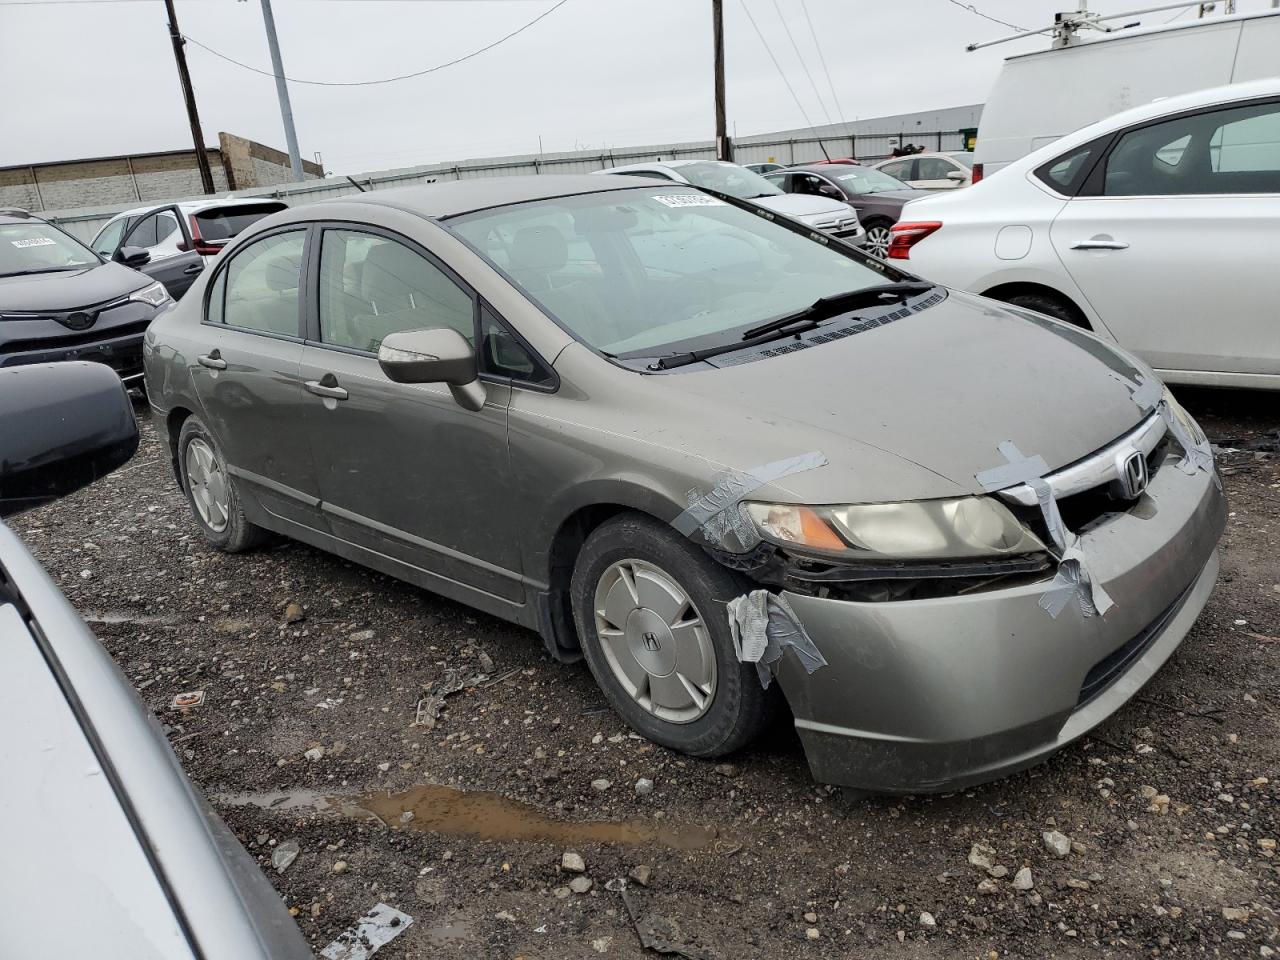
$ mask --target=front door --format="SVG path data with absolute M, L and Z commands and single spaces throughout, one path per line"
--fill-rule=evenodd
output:
M 1274 100 L 1251 105 L 1207 109 L 1130 130 L 1119 136 L 1078 195 L 1067 202 L 1051 226 L 1053 249 L 1115 339 L 1159 369 L 1280 374 L 1280 274 L 1275 265 L 1280 243 L 1280 104 Z
M 323 528 L 318 508 L 320 492 L 308 438 L 300 425 L 307 406 L 298 373 L 303 349 L 300 286 L 307 230 L 295 229 L 270 234 L 243 247 L 220 270 L 209 291 L 202 323 L 193 334 L 198 349 L 187 361 L 208 422 L 231 472 L 262 508 L 282 520 L 315 528 Z
M 418 570 L 426 584 L 455 597 L 461 586 L 517 603 L 523 601 L 519 538 L 509 520 L 510 468 L 506 435 L 509 386 L 489 384 L 485 407 L 476 413 L 459 406 L 444 384 L 397 384 L 385 377 L 375 355 L 384 336 L 404 330 L 451 326 L 475 344 L 478 302 L 473 292 L 423 249 L 394 234 L 374 228 L 330 226 L 322 230 L 316 301 L 300 373 L 309 406 L 304 423 L 311 439 L 326 520 L 337 536 Z
M 180 213 L 176 207 L 165 207 L 149 213 L 135 223 L 124 236 L 120 247 L 129 246 L 147 249 L 151 260 L 140 268 L 143 273 L 162 283 L 175 300 L 181 297 L 204 269 L 204 259 L 195 251 Z

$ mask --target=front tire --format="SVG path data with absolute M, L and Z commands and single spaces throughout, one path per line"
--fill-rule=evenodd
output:
M 653 742 L 693 756 L 711 758 L 732 753 L 758 736 L 771 720 L 777 693 L 762 688 L 754 665 L 738 662 L 733 647 L 725 604 L 746 591 L 738 579 L 664 524 L 642 515 L 626 514 L 606 522 L 590 535 L 579 553 L 570 586 L 575 619 L 588 667 L 614 710 L 632 727 Z
M 228 553 L 242 552 L 257 546 L 265 537 L 265 531 L 248 520 L 243 512 L 241 497 L 235 480 L 226 470 L 224 458 L 215 440 L 200 420 L 193 416 L 183 422 L 179 435 L 178 459 L 183 491 L 202 535 L 211 546 Z

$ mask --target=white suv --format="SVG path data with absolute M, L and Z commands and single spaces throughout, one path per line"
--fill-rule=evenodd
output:
M 252 223 L 287 207 L 281 200 L 249 199 L 214 199 L 156 204 L 122 212 L 106 223 L 90 244 L 103 257 L 121 262 L 125 260 L 124 248 L 133 248 L 131 256 L 145 250 L 148 260 L 136 268 L 162 283 L 175 300 L 180 298 L 212 259 L 227 242 Z
M 1033 309 L 1088 328 L 1133 350 L 1170 382 L 1280 389 L 1280 77 L 1185 94 L 1129 110 L 1084 128 L 1014 162 L 970 188 L 912 201 L 892 230 L 889 259 L 909 260 L 909 270 L 932 280 Z

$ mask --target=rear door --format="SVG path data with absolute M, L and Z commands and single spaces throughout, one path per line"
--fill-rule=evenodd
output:
M 210 427 L 225 457 L 228 471 L 242 481 L 261 508 L 286 521 L 322 530 L 319 509 L 319 485 L 308 439 L 302 427 L 305 405 L 299 377 L 303 338 L 301 283 L 307 228 L 297 225 L 269 233 L 240 248 L 219 269 L 208 289 L 201 326 L 192 336 L 199 342 L 195 355 L 188 358 L 194 383 Z
M 133 225 L 124 236 L 120 249 L 127 246 L 143 248 L 150 254 L 150 261 L 140 268 L 142 272 L 163 284 L 174 299 L 180 299 L 204 268 L 204 260 L 192 247 L 186 225 L 177 207 L 167 206 L 146 214 Z
M 1280 242 L 1280 98 L 1207 108 L 1126 130 L 1115 138 L 1076 196 L 1065 203 L 1049 232 L 1057 255 L 1113 336 L 1159 369 L 1280 374 L 1280 270 L 1275 269 Z

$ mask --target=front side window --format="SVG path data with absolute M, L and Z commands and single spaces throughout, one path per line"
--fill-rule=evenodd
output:
M 77 240 L 48 223 L 35 219 L 23 222 L 0 223 L 0 276 L 12 276 L 73 270 L 98 265 L 101 261 L 96 254 Z
M 1103 193 L 1108 196 L 1222 195 L 1280 192 L 1280 103 L 1271 102 L 1230 108 L 1183 116 L 1123 133 L 1106 160 Z
M 319 314 L 322 343 L 376 353 L 383 339 L 391 333 L 409 330 L 444 327 L 456 329 L 475 345 L 475 312 L 473 298 L 437 266 L 402 243 L 379 235 L 340 229 L 326 229 L 321 247 Z
M 728 342 L 759 323 L 806 308 L 821 298 L 886 282 L 886 276 L 851 252 L 845 253 L 707 194 L 656 187 L 559 198 L 510 206 L 450 219 L 446 225 L 495 263 L 539 305 L 584 343 L 604 353 L 654 356 L 671 351 L 677 342 L 684 350 Z
M 953 164 L 940 157 L 922 157 L 917 160 L 918 167 L 914 179 L 923 180 L 946 180 L 949 174 L 957 169 Z
M 102 256 L 108 258 L 112 257 L 120 243 L 126 224 L 126 220 L 122 218 L 107 225 L 98 235 L 93 242 L 93 249 Z
M 258 332 L 295 337 L 300 335 L 300 288 L 305 237 L 305 231 L 298 230 L 266 237 L 245 247 L 234 256 L 224 271 L 226 288 L 222 319 L 227 325 Z M 211 303 L 209 320 L 213 320 Z
M 126 245 L 149 249 L 155 246 L 158 241 L 158 234 L 159 214 L 153 214 L 138 221 L 126 238 Z

